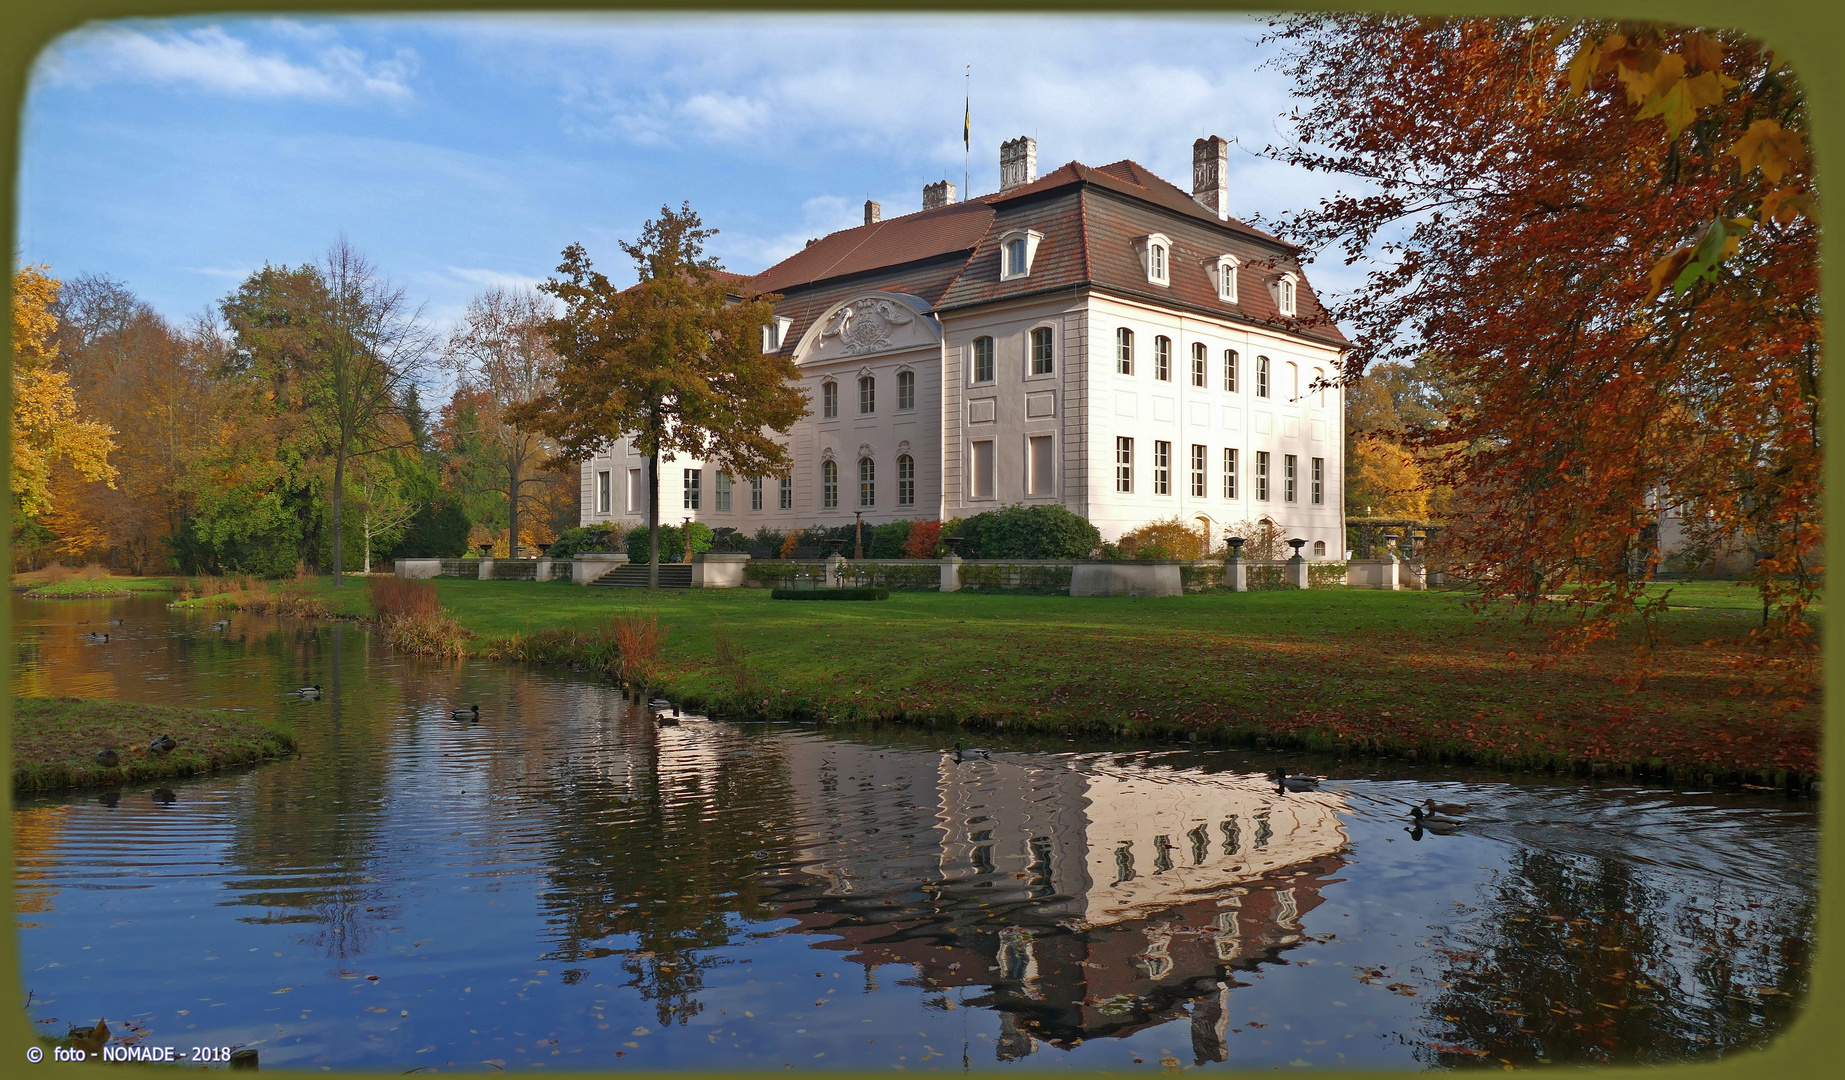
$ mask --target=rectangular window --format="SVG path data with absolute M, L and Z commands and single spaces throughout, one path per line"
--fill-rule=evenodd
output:
M 726 472 L 719 471 L 714 475 L 715 511 L 730 511 L 732 507 L 732 477 Z
M 1117 437 L 1116 442 L 1116 492 L 1132 493 L 1133 438 Z
M 1239 354 L 1234 350 L 1224 350 L 1224 389 L 1228 392 L 1239 392 L 1239 375 L 1240 361 Z
M 601 514 L 609 514 L 611 507 L 611 497 L 612 477 L 609 471 L 598 471 L 597 475 L 597 487 L 595 512 Z
M 1194 444 L 1191 449 L 1190 492 L 1193 497 L 1201 498 L 1206 496 L 1207 446 Z
M 1324 458 L 1314 457 L 1311 461 L 1311 500 L 1313 504 L 1319 505 L 1324 503 Z
M 750 510 L 755 511 L 761 511 L 764 507 L 763 477 L 755 477 L 750 480 L 751 490 L 751 501 Z
M 1257 452 L 1255 456 L 1255 496 L 1257 500 L 1265 501 L 1269 500 L 1270 456 L 1269 452 Z
M 700 509 L 700 469 L 684 469 L 684 508 L 694 510 Z
M 1159 495 L 1171 495 L 1170 482 L 1171 443 L 1167 441 L 1155 440 L 1152 468 L 1153 493 Z
M 862 508 L 870 508 L 875 506 L 875 462 L 869 458 L 861 458 L 858 463 L 859 479 L 859 498 L 858 505 Z
M 1292 454 L 1284 455 L 1284 501 L 1293 502 L 1297 501 L 1297 456 Z
M 838 388 L 835 382 L 829 381 L 822 384 L 822 414 L 824 419 L 836 418 L 838 414 Z
M 1119 374 L 1132 376 L 1133 372 L 1134 348 L 1132 330 L 1124 327 L 1117 330 L 1117 370 Z
M 1256 396 L 1266 398 L 1270 396 L 1270 359 L 1264 356 L 1258 356 L 1256 374 Z
M 914 458 L 908 454 L 898 456 L 897 462 L 898 504 L 902 506 L 913 506 L 915 502 L 915 477 Z
M 897 381 L 897 408 L 900 411 L 915 409 L 915 373 L 908 371 L 898 372 Z
M 1194 343 L 1192 350 L 1191 384 L 1196 387 L 1206 387 L 1207 347 L 1202 343 Z
M 1028 439 L 1028 494 L 1043 495 L 1053 493 L 1053 438 L 1049 436 L 1035 436 Z
M 1239 451 L 1234 448 L 1225 448 L 1223 456 L 1223 497 L 1228 500 L 1234 500 L 1238 498 Z
M 970 486 L 971 497 L 977 499 L 988 499 L 994 497 L 995 487 L 995 443 L 989 439 L 972 443 Z
M 1047 375 L 1053 373 L 1053 333 L 1050 327 L 1041 327 L 1033 330 L 1031 334 L 1031 375 Z
M 784 510 L 792 509 L 793 500 L 792 477 L 781 477 L 778 483 L 778 508 Z
M 975 339 L 972 346 L 973 360 L 973 381 L 977 383 L 992 382 L 995 378 L 995 361 L 994 342 L 991 337 L 981 337 Z
M 1026 271 L 1026 245 L 1024 240 L 1016 239 L 1009 242 L 1007 246 L 1008 276 L 1023 275 Z
M 647 504 L 647 492 L 644 469 L 628 469 L 627 511 L 631 514 L 642 514 L 646 512 Z
M 875 412 L 875 379 L 869 376 L 859 378 L 859 414 L 869 414 Z
M 1171 381 L 1171 339 L 1165 336 L 1158 336 L 1155 340 L 1155 378 L 1160 381 Z

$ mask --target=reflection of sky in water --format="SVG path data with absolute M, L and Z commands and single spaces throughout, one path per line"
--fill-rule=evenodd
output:
M 1784 1021 L 1803 979 L 1815 823 L 1806 805 L 1767 798 L 1492 781 L 1400 781 L 1395 765 L 1318 793 L 1281 795 L 1259 775 L 1291 760 L 1238 751 L 1097 751 L 1071 743 L 954 762 L 928 734 L 878 732 L 839 742 L 785 725 L 739 727 L 695 719 L 665 730 L 625 713 L 608 689 L 551 671 L 396 660 L 356 629 L 237 617 L 224 635 L 154 602 L 39 604 L 13 600 L 20 633 L 40 638 L 15 666 L 15 689 L 245 708 L 295 721 L 304 747 L 299 759 L 185 782 L 171 807 L 131 789 L 110 809 L 89 793 L 24 803 L 15 813 L 22 966 L 35 1020 L 137 1020 L 158 1044 L 259 1044 L 265 1067 L 504 1068 L 958 1067 L 1101 1068 L 1179 1064 L 1399 1066 L 1533 1060 L 1665 1060 L 1755 1041 Z M 1476 805 L 1462 835 L 1411 837 L 1401 816 L 1426 796 Z M 129 616 L 109 646 L 83 647 L 76 635 L 115 612 Z M 481 725 L 449 721 L 454 703 L 479 700 Z M 305 682 L 328 688 L 316 703 L 292 695 Z

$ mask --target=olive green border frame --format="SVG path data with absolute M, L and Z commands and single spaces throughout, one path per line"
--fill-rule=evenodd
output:
M 411 16 L 437 12 L 565 13 L 622 10 L 677 14 L 781 11 L 801 13 L 853 12 L 915 15 L 992 14 L 1180 15 L 1283 10 L 1370 9 L 1440 15 L 1546 14 L 1601 18 L 1649 18 L 1683 23 L 1737 27 L 1767 42 L 1791 61 L 1807 89 L 1823 212 L 1840 213 L 1826 184 L 1835 169 L 1833 154 L 1845 154 L 1845 4 L 1837 0 L 1622 0 L 1609 3 L 1556 0 L 1430 3 L 1426 0 L 1275 3 L 1153 1 L 1145 5 L 1109 0 L 939 2 L 917 7 L 877 2 L 797 2 L 772 5 L 708 2 L 672 5 L 579 0 L 520 3 L 515 0 L 392 0 L 373 4 L 339 0 L 0 0 L 0 207 L 0 250 L 16 254 L 16 202 L 22 111 L 34 56 L 58 36 L 90 20 L 220 14 L 229 17 L 291 14 Z M 1845 844 L 1822 804 L 1821 889 L 1810 994 L 1793 1026 L 1764 1049 L 1715 1063 L 1664 1067 L 1672 1077 L 1719 1080 L 1840 1075 L 1845 1038 L 1845 1003 L 1837 989 L 1843 966 L 1836 945 L 1845 929 L 1845 900 L 1831 889 L 1844 871 Z M 25 1013 L 10 1002 L 0 1009 L 0 1071 L 20 1077 L 47 1071 L 101 1075 L 104 1068 L 153 1075 L 151 1066 L 26 1064 L 25 1050 L 34 1035 Z M 1845 298 L 1838 233 L 1829 229 L 1822 236 L 1822 293 L 1825 310 L 1837 309 Z M 1823 759 L 1828 785 L 1845 764 L 1845 748 L 1834 738 L 1840 707 L 1828 694 Z M 0 779 L 11 774 L 10 682 L 0 689 Z M 1826 685 L 1837 685 L 1845 659 L 1837 638 L 1823 638 Z M 18 973 L 17 936 L 0 932 L 0 972 Z M 11 851 L 11 784 L 0 784 L 0 838 Z M 1597 1078 L 1654 1077 L 1661 1068 L 1593 1069 Z M 1825 397 L 1836 402 L 1843 378 L 1834 363 L 1824 368 Z M 13 912 L 13 874 L 0 875 L 0 911 Z M 1828 446 L 1827 487 L 1836 487 L 1842 454 Z M 1845 516 L 1831 504 L 1825 517 L 1829 536 L 1839 536 Z M 0 999 L 23 993 L 19 977 L 0 984 Z M 0 641 L 11 641 L 10 610 L 0 609 Z M 9 567 L 10 530 L 0 534 L 0 559 Z M 0 402 L 10 414 L 10 379 L 0 383 Z M 0 288 L 10 313 L 11 264 Z M 10 338 L 11 320 L 0 320 L 0 337 Z M 0 471 L 5 469 L 11 453 L 0 453 Z M 0 362 L 11 360 L 10 339 Z

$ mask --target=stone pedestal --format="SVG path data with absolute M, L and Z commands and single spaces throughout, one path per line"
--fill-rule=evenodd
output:
M 1233 592 L 1248 592 L 1248 567 L 1240 558 L 1233 556 L 1225 560 L 1225 586 Z
M 744 567 L 752 558 L 747 553 L 733 552 L 706 552 L 695 555 L 693 559 L 693 586 L 707 588 L 735 588 L 745 585 Z
M 1310 587 L 1310 581 L 1308 565 L 1306 559 L 1301 555 L 1297 553 L 1289 559 L 1285 569 L 1286 579 L 1290 587 L 1301 589 L 1306 589 Z
M 843 555 L 831 554 L 824 559 L 825 587 L 842 587 L 844 583 L 838 572 L 838 568 L 847 562 Z
M 479 568 L 477 576 L 479 580 L 493 580 L 493 570 L 496 559 L 489 557 L 483 557 L 479 562 Z
M 536 561 L 535 580 L 539 582 L 546 582 L 552 580 L 554 563 L 550 558 L 541 558 Z
M 961 584 L 960 568 L 963 560 L 957 555 L 951 554 L 940 562 L 940 577 L 939 592 L 952 592 L 959 591 Z

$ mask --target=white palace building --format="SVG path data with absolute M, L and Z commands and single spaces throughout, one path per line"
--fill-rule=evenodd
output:
M 735 278 L 737 295 L 781 294 L 763 346 L 792 356 L 810 396 L 810 413 L 790 430 L 792 468 L 788 478 L 732 478 L 697 460 L 662 463 L 662 522 L 684 517 L 745 532 L 848 523 L 962 517 L 1009 504 L 1059 503 L 1095 524 L 1107 540 L 1155 519 L 1181 518 L 1220 540 L 1229 525 L 1269 518 L 1289 537 L 1306 538 L 1308 557 L 1343 556 L 1343 402 L 1333 379 L 1347 341 L 1324 313 L 1300 270 L 1297 248 L 1229 216 L 1226 141 L 1215 137 L 1196 141 L 1191 195 L 1126 159 L 1097 169 L 1073 162 L 1037 178 L 1034 140 L 1017 138 L 1001 146 L 1001 190 L 961 203 L 946 180 L 925 186 L 921 211 L 887 220 L 868 202 L 863 226 L 830 234 L 754 277 Z M 624 443 L 582 465 L 582 521 L 632 527 L 646 519 L 645 462 Z

